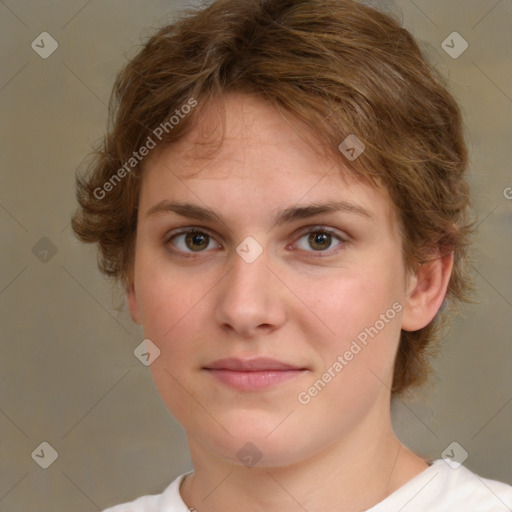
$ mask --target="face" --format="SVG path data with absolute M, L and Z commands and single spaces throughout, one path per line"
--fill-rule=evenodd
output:
M 328 161 L 303 142 L 304 135 L 260 99 L 234 94 L 225 97 L 226 135 L 221 148 L 213 154 L 198 144 L 214 125 L 214 116 L 205 116 L 188 136 L 153 155 L 146 163 L 140 191 L 133 288 L 127 294 L 133 320 L 143 325 L 144 333 L 161 351 L 150 367 L 157 388 L 165 404 L 186 431 L 190 441 L 224 459 L 242 465 L 241 449 L 248 441 L 257 447 L 263 463 L 274 466 L 302 461 L 364 430 L 368 435 L 388 413 L 394 360 L 407 302 L 408 285 L 390 202 L 384 192 L 355 180 L 340 161 Z M 338 208 L 312 209 L 307 207 L 336 203 Z M 190 203 L 194 208 L 176 208 L 176 204 Z

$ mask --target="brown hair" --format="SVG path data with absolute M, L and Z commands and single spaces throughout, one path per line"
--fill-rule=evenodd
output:
M 467 154 L 461 112 L 437 72 L 430 67 L 410 33 L 390 16 L 352 0 L 218 0 L 206 8 L 185 11 L 179 20 L 158 30 L 117 76 L 111 96 L 111 114 L 107 133 L 92 162 L 87 179 L 77 176 L 77 196 L 80 207 L 73 217 L 72 228 L 82 241 L 99 243 L 101 271 L 126 286 L 132 282 L 133 258 L 141 170 L 133 153 L 151 142 L 159 146 L 178 140 L 192 129 L 206 107 L 229 91 L 257 95 L 319 135 L 334 158 L 341 160 L 355 175 L 387 190 L 399 223 L 405 267 L 414 272 L 438 250 L 443 254 L 454 251 L 454 266 L 443 305 L 430 324 L 415 332 L 402 331 L 396 360 L 392 392 L 396 394 L 425 381 L 429 371 L 429 356 L 440 337 L 449 311 L 455 310 L 459 301 L 470 302 L 474 286 L 466 264 L 473 226 L 469 218 L 469 192 L 466 180 Z M 367 147 L 355 161 L 346 160 L 337 147 L 349 134 L 355 134 Z M 176 124 L 170 118 L 184 113 Z

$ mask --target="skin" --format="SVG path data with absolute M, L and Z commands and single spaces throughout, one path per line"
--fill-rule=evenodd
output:
M 132 283 L 126 293 L 132 319 L 143 326 L 145 336 L 158 346 L 162 354 L 149 366 L 157 388 L 166 406 L 186 431 L 194 469 L 179 489 L 186 504 L 202 512 L 280 510 L 358 511 L 371 507 L 429 466 L 400 443 L 391 429 L 390 396 L 394 360 L 401 329 L 414 331 L 428 325 L 442 304 L 453 263 L 451 255 L 433 260 L 415 275 L 406 275 L 396 223 L 387 193 L 355 180 L 340 159 L 335 162 L 319 155 L 302 138 L 314 139 L 259 98 L 232 93 L 224 97 L 226 112 L 226 137 L 215 154 L 198 145 L 216 124 L 214 113 L 203 115 L 195 129 L 170 147 L 154 151 L 146 162 L 139 200 L 139 212 Z M 227 357 L 251 358 L 270 357 L 308 369 L 287 382 L 256 392 L 238 391 L 223 384 L 202 368 L 210 362 Z M 318 380 L 364 329 L 371 326 L 398 301 L 403 309 L 305 406 L 296 397 Z M 274 213 L 283 208 L 333 200 L 347 200 L 370 211 L 372 218 L 340 210 L 272 227 Z M 147 214 L 161 200 L 186 201 L 215 210 L 225 222 L 190 220 L 170 211 Z M 183 235 L 169 239 L 170 232 L 191 225 L 209 235 L 199 252 Z M 248 264 L 235 250 L 247 236 L 252 236 L 264 251 L 254 262 Z M 255 445 L 262 458 L 252 467 L 247 467 L 236 455 L 248 441 Z M 307 236 L 327 227 L 336 233 L 316 246 Z

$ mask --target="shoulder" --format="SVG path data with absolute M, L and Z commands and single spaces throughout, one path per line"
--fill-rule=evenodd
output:
M 444 461 L 440 460 L 438 464 L 440 481 L 440 491 L 446 502 L 446 506 L 452 510 L 465 509 L 470 505 L 473 511 L 505 512 L 512 509 L 512 486 L 501 482 L 482 477 L 463 466 L 453 469 L 447 465 Z
M 432 462 L 431 466 L 367 512 L 388 512 L 395 510 L 422 512 L 466 512 L 470 510 L 474 512 L 510 512 L 512 508 L 512 486 L 504 483 L 482 477 L 463 466 L 452 468 L 442 458 Z
M 103 510 L 103 512 L 159 512 L 159 502 L 162 495 L 159 495 L 150 495 L 142 496 L 132 501 L 116 505 Z
M 179 488 L 182 480 L 188 473 L 179 476 L 166 488 L 162 494 L 141 496 L 132 501 L 116 505 L 103 510 L 103 512 L 188 512 L 188 509 L 182 500 L 179 492 Z

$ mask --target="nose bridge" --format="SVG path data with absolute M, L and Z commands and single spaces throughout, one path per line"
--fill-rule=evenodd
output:
M 228 277 L 227 291 L 232 293 L 232 295 L 240 299 L 245 300 L 246 296 L 252 296 L 254 301 L 269 293 L 269 279 L 270 273 L 267 267 L 269 263 L 268 258 L 268 252 L 252 237 L 247 237 L 244 241 L 239 244 L 232 256 L 230 263 L 231 267 L 231 271 Z
M 236 249 L 229 260 L 230 270 L 223 282 L 216 305 L 216 314 L 218 322 L 226 327 L 228 325 L 240 334 L 248 335 L 259 326 L 275 326 L 282 321 L 283 308 L 279 304 L 278 292 L 274 285 L 272 272 L 266 267 L 270 264 L 267 251 L 252 237 L 247 237 Z

